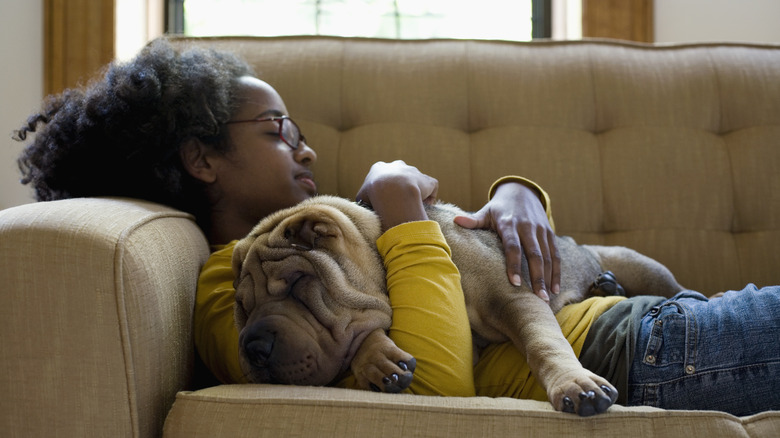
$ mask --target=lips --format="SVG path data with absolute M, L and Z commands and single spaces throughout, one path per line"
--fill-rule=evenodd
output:
M 308 188 L 311 194 L 317 194 L 317 189 L 312 172 L 304 172 L 296 176 L 296 179 Z

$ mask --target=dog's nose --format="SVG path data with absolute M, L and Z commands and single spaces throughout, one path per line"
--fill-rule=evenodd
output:
M 269 331 L 262 330 L 245 340 L 245 352 L 250 362 L 256 365 L 263 365 L 269 358 L 273 349 L 275 339 L 275 335 Z

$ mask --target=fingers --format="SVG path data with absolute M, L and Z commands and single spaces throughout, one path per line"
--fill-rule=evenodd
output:
M 454 222 L 458 225 L 464 228 L 471 229 L 486 229 L 491 228 L 486 216 L 483 211 L 484 209 L 470 216 L 466 215 L 462 215 L 454 217 Z
M 560 258 L 555 241 L 555 235 L 549 228 L 541 227 L 525 222 L 518 222 L 515 218 L 511 217 L 495 220 L 489 210 L 484 208 L 473 215 L 457 216 L 454 220 L 457 225 L 470 229 L 491 229 L 495 230 L 502 242 L 506 261 L 506 268 L 509 281 L 516 286 L 522 286 L 523 256 L 527 259 L 531 282 L 530 286 L 536 295 L 549 302 L 549 293 L 556 294 L 560 292 Z
M 503 244 L 504 252 L 506 261 L 507 273 L 510 283 L 516 286 L 522 286 L 522 271 L 523 247 L 521 244 L 519 234 L 514 224 L 504 225 L 492 224 L 489 218 L 489 214 L 483 209 L 471 216 L 456 216 L 453 221 L 458 225 L 470 229 L 494 229 L 497 233 Z M 539 296 L 548 302 L 549 298 L 544 294 Z
M 523 250 L 528 248 L 523 247 L 520 236 L 514 228 L 505 228 L 499 227 L 499 235 L 503 243 L 505 258 L 506 260 L 507 274 L 511 283 L 516 286 L 522 286 L 522 268 Z M 544 294 L 538 294 L 544 301 L 549 301 L 549 297 Z
M 502 223 L 494 220 L 489 208 L 485 205 L 482 209 L 470 216 L 464 215 L 455 217 L 454 222 L 458 225 L 470 229 L 493 229 L 498 235 L 503 245 L 506 263 L 507 273 L 510 283 L 516 286 L 522 286 L 522 275 L 523 247 L 520 240 L 520 234 L 514 220 L 506 220 Z M 540 295 L 541 299 L 549 300 L 548 297 Z
M 549 295 L 547 285 L 551 283 L 552 270 L 551 265 L 552 262 L 549 250 L 549 245 L 545 234 L 534 235 L 531 231 L 524 230 L 520 232 L 519 238 L 527 260 L 532 289 L 536 295 L 546 301 L 549 301 Z
M 391 163 L 377 162 L 371 168 L 355 198 L 371 206 L 380 219 L 384 231 L 402 223 L 428 219 L 423 205 L 435 201 L 438 190 L 438 183 L 436 179 L 422 173 L 418 169 L 399 160 Z
M 519 237 L 523 250 L 528 261 L 530 277 L 534 293 L 543 298 L 550 293 L 557 295 L 560 291 L 561 274 L 560 257 L 557 246 L 554 233 L 548 229 L 539 229 L 536 234 L 529 230 L 520 230 Z
M 424 205 L 432 203 L 438 194 L 439 181 L 421 172 L 416 168 L 398 160 L 391 163 L 379 162 L 373 165 L 357 194 L 356 199 L 371 206 L 382 222 L 382 229 L 386 230 L 403 223 L 428 219 Z
M 548 241 L 550 244 L 551 258 L 552 262 L 551 269 L 551 287 L 552 293 L 556 295 L 560 293 L 561 287 L 561 257 L 557 247 L 557 245 L 554 234 L 551 233 L 551 237 Z
M 420 202 L 429 203 L 435 201 L 438 194 L 438 180 L 419 171 L 416 167 L 408 165 L 399 159 L 390 163 L 380 161 L 372 165 L 356 197 L 370 204 L 380 201 L 378 199 L 396 190 L 403 190 L 407 192 L 413 187 L 415 192 L 419 192 Z
M 545 277 L 546 284 L 550 287 L 551 292 L 556 295 L 560 293 L 561 273 L 561 258 L 557 246 L 555 235 L 552 230 L 547 229 L 546 236 L 547 248 L 550 262 L 549 265 L 549 276 Z M 545 273 L 547 273 L 548 266 L 545 266 Z
M 434 203 L 438 198 L 438 182 L 435 178 L 429 177 L 426 174 L 427 180 L 427 188 L 421 189 L 421 194 L 423 198 L 423 203 L 426 205 L 430 205 Z M 426 192 L 429 195 L 424 196 Z

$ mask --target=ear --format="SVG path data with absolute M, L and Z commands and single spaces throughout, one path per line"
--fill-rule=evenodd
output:
M 198 139 L 193 137 L 188 139 L 183 142 L 180 148 L 180 158 L 183 165 L 187 172 L 193 177 L 206 183 L 212 183 L 217 179 L 216 170 L 211 159 L 212 155 L 212 150 Z
M 308 251 L 314 249 L 320 249 L 328 244 L 326 242 L 332 243 L 341 238 L 342 234 L 341 230 L 337 222 L 321 212 L 314 211 L 308 214 L 303 214 L 288 223 L 284 231 L 284 236 L 291 246 L 296 249 L 303 251 Z

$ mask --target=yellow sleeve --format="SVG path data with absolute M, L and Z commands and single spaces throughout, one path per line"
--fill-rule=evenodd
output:
M 545 390 L 532 375 L 525 357 L 510 342 L 499 344 L 491 345 L 484 349 L 474 370 L 476 394 L 480 396 L 499 397 L 511 397 L 521 399 L 548 400 Z M 588 332 L 591 326 L 600 315 L 626 297 L 613 296 L 611 297 L 593 297 L 579 303 L 567 305 L 556 314 L 556 318 L 564 335 L 578 357 L 581 351 Z
M 206 367 L 223 383 L 247 383 L 240 367 L 238 345 L 238 333 L 234 320 L 235 290 L 233 286 L 234 276 L 232 269 L 232 255 L 236 240 L 213 253 L 203 267 L 199 276 L 194 315 L 194 339 L 197 350 Z
M 417 365 L 411 386 L 405 392 L 414 394 L 456 396 L 475 396 L 473 380 L 473 348 L 459 272 L 450 258 L 451 253 L 438 224 L 432 221 L 419 221 L 398 225 L 385 232 L 377 241 L 378 249 L 384 260 L 387 272 L 387 283 L 393 314 L 389 336 L 398 346 L 416 358 Z M 355 388 L 354 376 L 349 375 L 337 386 Z
M 398 346 L 414 356 L 418 362 L 410 392 L 420 394 L 458 396 L 473 396 L 473 347 L 459 271 L 451 259 L 451 253 L 438 224 L 432 221 L 420 221 L 403 224 L 389 230 L 378 239 L 377 246 L 385 261 L 388 289 L 393 312 L 393 320 L 389 335 Z
M 526 186 L 536 191 L 544 207 L 550 224 L 553 231 L 555 231 L 555 226 L 554 224 L 551 206 L 551 199 L 547 193 L 536 183 L 526 178 L 518 176 L 504 176 L 492 184 L 488 193 L 488 199 L 492 199 L 498 186 L 507 182 L 515 182 Z

